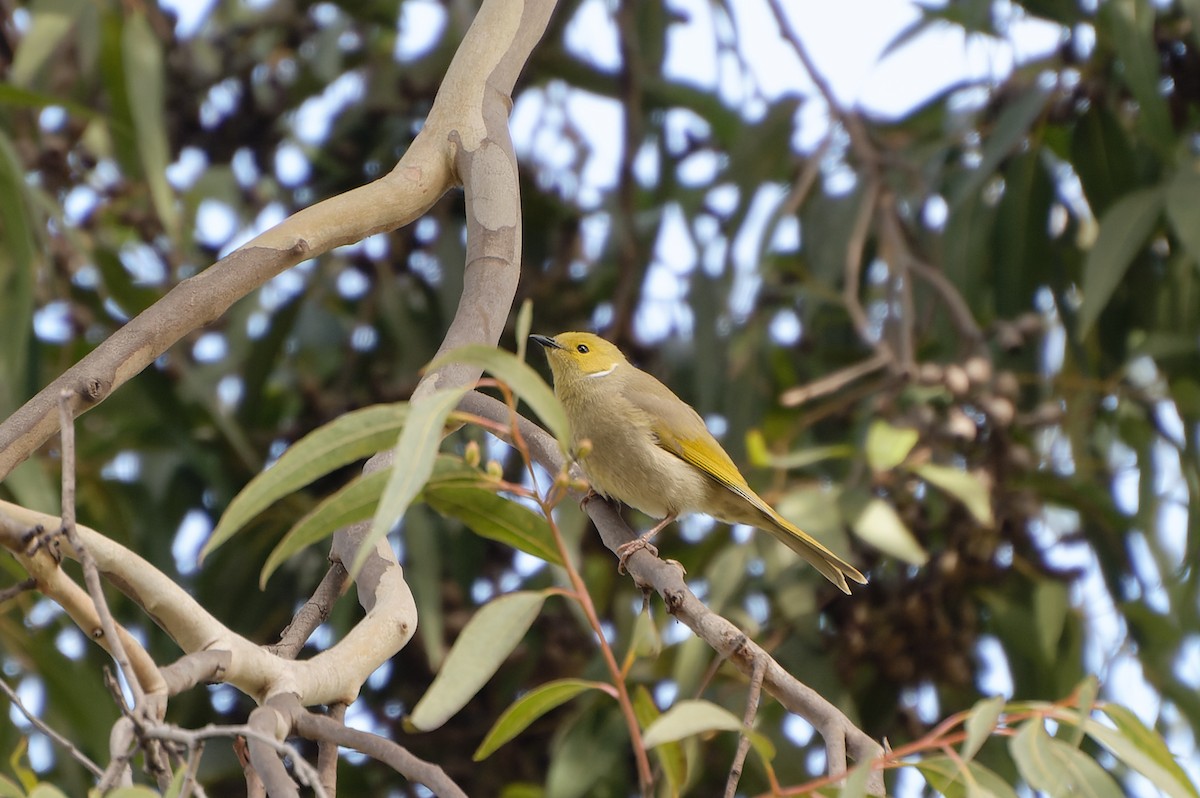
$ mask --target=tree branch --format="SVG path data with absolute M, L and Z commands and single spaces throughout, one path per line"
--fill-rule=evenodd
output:
M 806 719 L 824 737 L 830 774 L 845 773 L 848 756 L 858 762 L 870 761 L 882 753 L 883 748 L 857 727 L 834 705 L 790 674 L 764 650 L 727 620 L 709 610 L 688 588 L 678 567 L 640 549 L 627 560 L 626 567 L 638 586 L 655 590 L 663 600 L 669 612 L 745 674 L 752 677 L 756 668 L 763 668 L 763 688 L 788 709 Z M 606 546 L 615 553 L 620 546 L 636 537 L 619 515 L 614 505 L 606 501 L 592 500 L 583 505 L 585 510 L 595 523 Z M 518 416 L 518 426 L 533 459 L 552 474 L 563 468 L 564 461 L 554 438 L 528 419 Z M 458 407 L 463 410 L 503 424 L 509 423 L 509 408 L 501 402 L 476 392 L 466 394 Z M 868 789 L 878 793 L 883 791 L 882 775 L 877 772 L 870 777 Z

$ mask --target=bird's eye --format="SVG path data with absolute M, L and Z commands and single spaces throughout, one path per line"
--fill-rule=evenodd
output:
M 581 354 L 585 354 L 589 352 L 589 348 L 584 344 L 579 344 L 576 348 L 577 352 Z

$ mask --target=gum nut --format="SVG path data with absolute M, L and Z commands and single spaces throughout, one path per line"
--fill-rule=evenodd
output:
M 981 356 L 973 356 L 966 361 L 965 368 L 966 373 L 972 384 L 984 385 L 990 382 L 992 374 L 992 367 L 989 360 Z
M 965 370 L 960 366 L 956 364 L 950 364 L 945 370 L 944 381 L 946 386 L 954 395 L 959 396 L 965 395 L 968 391 L 970 387 L 970 381 Z

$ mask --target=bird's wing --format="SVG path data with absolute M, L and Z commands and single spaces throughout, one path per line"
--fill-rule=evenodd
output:
M 645 414 L 660 447 L 699 469 L 744 499 L 769 516 L 774 516 L 773 510 L 752 491 L 732 459 L 710 432 L 699 414 L 656 379 L 643 372 L 645 379 L 631 380 L 624 392 L 625 398 Z M 669 417 L 673 422 L 668 426 L 665 421 Z

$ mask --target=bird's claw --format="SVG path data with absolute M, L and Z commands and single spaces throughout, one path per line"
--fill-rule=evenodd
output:
M 648 541 L 647 537 L 643 536 L 623 544 L 617 548 L 616 552 L 618 556 L 618 574 L 626 574 L 626 563 L 630 557 L 638 551 L 645 549 L 653 556 L 658 556 L 658 549 Z

